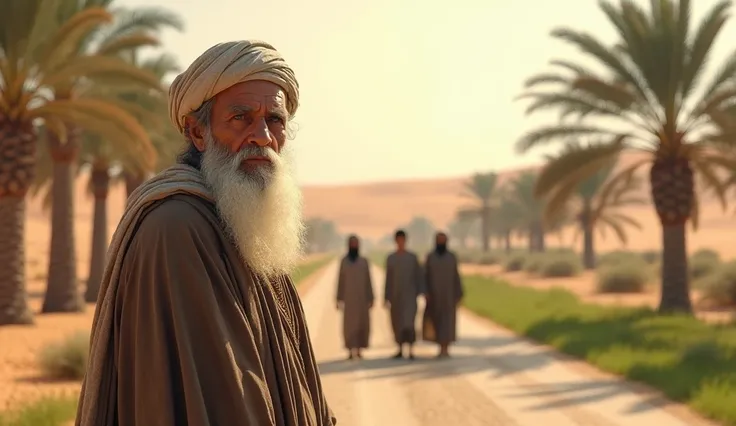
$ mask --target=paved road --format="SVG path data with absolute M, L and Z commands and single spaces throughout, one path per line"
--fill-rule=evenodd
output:
M 595 426 L 690 426 L 708 424 L 691 418 L 686 419 L 662 408 L 669 403 L 660 398 L 635 392 L 632 387 L 620 381 L 589 374 L 550 355 L 549 349 L 533 345 L 492 327 L 470 315 L 461 314 L 459 320 L 459 341 L 453 349 L 453 358 L 448 360 L 434 360 L 435 346 L 423 344 L 417 348 L 418 359 L 414 361 L 387 359 L 395 350 L 390 333 L 388 314 L 380 307 L 373 309 L 371 347 L 361 362 L 347 362 L 341 338 L 341 317 L 334 307 L 334 292 L 338 264 L 332 263 L 304 297 L 304 305 L 328 400 L 343 426 Z M 375 267 L 372 274 L 378 301 L 383 287 L 383 272 Z

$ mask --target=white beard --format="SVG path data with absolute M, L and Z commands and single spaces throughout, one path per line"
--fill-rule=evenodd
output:
M 202 159 L 202 173 L 213 191 L 217 208 L 229 234 L 238 247 L 241 257 L 253 272 L 268 277 L 291 273 L 302 257 L 305 231 L 302 215 L 302 195 L 294 177 L 292 166 L 294 156 L 290 150 L 282 149 L 279 155 L 269 148 L 259 150 L 258 155 L 268 155 L 273 167 L 260 167 L 254 173 L 246 173 L 241 168 L 242 160 L 250 154 L 247 148 L 233 155 L 216 142 L 209 131 Z

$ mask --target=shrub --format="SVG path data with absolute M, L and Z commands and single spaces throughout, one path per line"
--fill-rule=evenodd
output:
M 501 263 L 504 257 L 500 254 L 495 252 L 489 252 L 487 253 L 480 253 L 476 258 L 476 262 L 481 265 L 495 265 Z
M 721 265 L 710 275 L 705 278 L 702 282 L 701 290 L 703 299 L 721 306 L 733 305 L 736 301 L 736 261 L 732 261 Z
M 721 264 L 720 255 L 716 252 L 707 249 L 705 250 L 700 250 L 692 255 L 688 262 L 690 276 L 694 279 L 699 279 L 710 275 L 718 269 Z
M 525 263 L 527 259 L 527 255 L 520 253 L 515 253 L 508 256 L 504 264 L 504 268 L 506 272 L 521 271 L 524 267 Z
M 654 264 L 658 263 L 661 259 L 661 254 L 659 251 L 649 250 L 650 251 L 645 251 L 641 253 L 641 256 L 644 261 L 649 264 Z
M 543 260 L 539 273 L 542 277 L 571 277 L 580 274 L 582 268 L 582 264 L 580 259 L 577 255 L 568 253 L 551 254 Z
M 472 251 L 468 250 L 464 250 L 460 251 L 457 251 L 456 254 L 460 263 L 466 263 L 470 264 L 475 263 L 477 258 L 478 258 L 478 254 Z
M 89 334 L 85 332 L 79 332 L 69 336 L 63 341 L 51 344 L 43 348 L 40 354 L 39 363 L 42 371 L 47 377 L 57 379 L 83 379 L 86 370 L 89 347 Z
M 602 267 L 618 265 L 624 263 L 636 262 L 640 263 L 644 263 L 643 257 L 636 253 L 631 252 L 627 251 L 613 251 L 601 255 L 598 259 L 598 266 Z
M 648 266 L 644 260 L 639 257 L 638 260 L 623 261 L 619 263 L 612 263 L 605 265 L 599 269 L 597 279 L 597 290 L 601 293 L 623 293 L 642 292 L 649 280 L 650 275 Z
M 534 253 L 532 254 L 528 254 L 523 265 L 523 270 L 529 273 L 536 274 L 540 272 L 543 266 L 546 261 L 548 255 L 543 253 Z

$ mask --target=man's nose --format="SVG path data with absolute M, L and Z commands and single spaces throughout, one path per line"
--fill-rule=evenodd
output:
M 247 142 L 251 145 L 255 145 L 263 147 L 271 145 L 273 141 L 272 137 L 267 124 L 265 120 L 259 120 L 253 124 L 254 129 L 249 138 Z

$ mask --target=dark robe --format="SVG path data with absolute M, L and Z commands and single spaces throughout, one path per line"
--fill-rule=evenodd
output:
M 99 401 L 82 391 L 77 425 L 88 426 L 184 426 L 246 425 L 251 426 L 321 426 L 337 424 L 325 400 L 301 303 L 289 276 L 267 280 L 252 274 L 241 259 L 235 246 L 224 231 L 213 204 L 198 196 L 178 194 L 154 202 L 145 209 L 124 252 L 116 293 L 111 306 L 97 309 L 114 309 L 111 349 L 114 366 L 112 373 L 107 373 L 105 365 L 98 362 L 90 375 L 97 375 L 87 393 L 100 389 Z M 96 344 L 93 330 L 93 358 L 95 347 L 104 348 L 104 343 Z
M 390 304 L 391 323 L 396 343 L 400 344 L 416 342 L 416 332 L 415 323 L 417 312 L 417 297 L 424 293 L 424 281 L 421 267 L 417 257 L 414 253 L 407 251 L 401 252 L 397 251 L 388 256 L 386 263 L 386 275 L 384 297 Z
M 370 265 L 364 257 L 359 257 L 352 261 L 347 255 L 342 261 L 340 265 L 336 297 L 337 301 L 343 305 L 343 334 L 346 349 L 360 349 L 368 347 L 370 335 L 370 309 L 374 301 L 374 295 L 370 273 Z
M 425 314 L 430 323 L 424 321 L 425 326 L 422 339 L 443 344 L 448 344 L 456 340 L 456 322 L 457 306 L 463 296 L 463 289 L 456 256 L 450 251 L 442 253 L 432 252 L 427 256 L 425 267 L 427 298 L 427 304 L 425 308 Z

